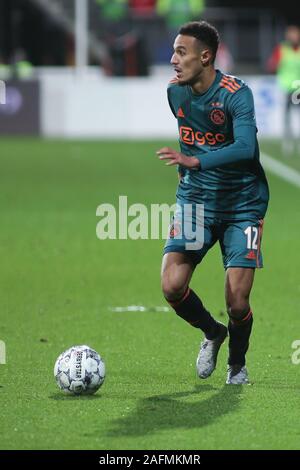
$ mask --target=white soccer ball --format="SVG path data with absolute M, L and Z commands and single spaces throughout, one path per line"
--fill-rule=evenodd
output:
M 83 394 L 92 394 L 96 392 L 104 382 L 105 376 L 105 365 L 103 360 L 97 352 L 86 345 L 80 345 L 78 346 L 74 346 L 63 352 L 56 360 L 54 368 L 54 374 L 58 387 L 64 392 L 68 394 L 78 395 Z

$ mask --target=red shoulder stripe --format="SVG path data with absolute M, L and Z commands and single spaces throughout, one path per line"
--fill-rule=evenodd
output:
M 223 79 L 225 79 L 229 81 L 233 82 L 237 84 L 236 78 L 233 76 L 224 74 L 222 78 Z
M 224 82 L 229 84 L 234 88 L 238 89 L 242 86 L 238 84 L 234 78 L 227 76 L 223 76 L 221 81 L 225 81 Z
M 226 88 L 226 89 L 232 93 L 236 93 L 234 92 L 238 91 L 232 88 L 227 84 L 223 83 L 224 84 L 220 83 L 220 87 Z
M 231 85 L 234 88 L 239 89 L 240 87 L 240 86 L 236 81 L 228 79 L 228 78 L 223 77 L 221 81 L 224 83 Z

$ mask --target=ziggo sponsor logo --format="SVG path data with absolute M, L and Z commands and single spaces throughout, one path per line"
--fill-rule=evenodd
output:
M 225 141 L 225 135 L 221 133 L 216 133 L 208 132 L 204 133 L 200 131 L 195 131 L 190 127 L 184 126 L 180 126 L 179 130 L 180 132 L 180 140 L 185 143 L 189 145 L 194 145 L 195 143 L 199 145 L 203 145 L 207 144 L 212 145 L 216 145 L 217 143 L 221 143 Z

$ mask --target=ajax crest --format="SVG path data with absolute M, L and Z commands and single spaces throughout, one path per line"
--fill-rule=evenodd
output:
M 212 120 L 214 124 L 219 125 L 220 125 L 224 124 L 225 120 L 225 114 L 223 110 L 219 109 L 213 109 L 210 113 L 210 119 Z

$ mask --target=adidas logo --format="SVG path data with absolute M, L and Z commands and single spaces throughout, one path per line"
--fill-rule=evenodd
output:
M 257 259 L 256 258 L 256 254 L 254 250 L 250 250 L 246 256 L 244 257 L 251 260 Z
M 181 118 L 185 117 L 184 113 L 181 107 L 180 106 L 177 113 L 177 117 L 183 117 Z

